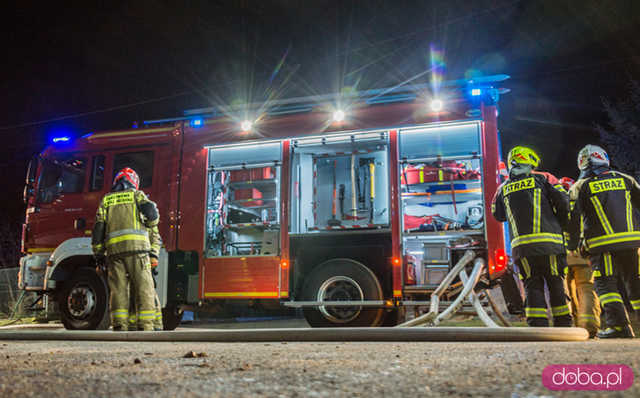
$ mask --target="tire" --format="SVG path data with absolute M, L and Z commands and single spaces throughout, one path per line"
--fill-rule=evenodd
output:
M 104 281 L 93 269 L 87 268 L 81 268 L 76 270 L 72 278 L 64 283 L 60 293 L 58 301 L 62 322 L 66 329 L 71 330 L 105 330 L 109 328 L 110 324 L 110 317 L 108 307 L 108 289 Z
M 306 279 L 303 289 L 304 301 L 372 300 L 382 300 L 383 296 L 380 284 L 374 273 L 362 264 L 350 259 L 334 259 L 325 262 L 316 267 Z M 303 309 L 305 318 L 311 327 L 367 327 L 378 326 L 382 322 L 384 314 L 384 308 L 342 307 L 308 307 Z
M 171 331 L 176 329 L 180 325 L 184 311 L 177 306 L 172 304 L 168 304 L 165 308 L 162 309 L 163 323 L 163 329 L 167 331 Z

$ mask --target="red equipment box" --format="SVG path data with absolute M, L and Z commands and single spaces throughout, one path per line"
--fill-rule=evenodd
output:
M 274 168 L 272 167 L 265 167 L 261 168 L 255 168 L 250 170 L 251 172 L 251 179 L 254 180 L 266 180 L 275 178 Z
M 250 207 L 261 206 L 264 202 L 261 200 L 251 200 L 254 199 L 262 199 L 262 192 L 254 188 L 249 188 L 245 189 L 238 189 L 234 191 L 235 200 L 249 200 L 240 204 L 245 207 Z
M 250 181 L 251 179 L 251 170 L 243 169 L 239 170 L 234 170 L 230 171 L 229 180 L 231 182 L 243 182 Z

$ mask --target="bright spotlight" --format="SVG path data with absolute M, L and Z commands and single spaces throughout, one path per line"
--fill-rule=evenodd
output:
M 479 88 L 475 88 L 471 90 L 471 95 L 474 96 L 480 96 L 482 94 L 482 90 Z
M 443 104 L 442 100 L 438 99 L 435 99 L 430 102 L 430 107 L 432 111 L 437 112 L 441 111 L 443 108 Z
M 250 131 L 252 128 L 252 122 L 248 120 L 244 120 L 241 124 L 241 127 L 242 131 Z
M 336 122 L 340 122 L 344 120 L 345 118 L 345 112 L 341 110 L 336 110 L 333 114 L 333 121 Z

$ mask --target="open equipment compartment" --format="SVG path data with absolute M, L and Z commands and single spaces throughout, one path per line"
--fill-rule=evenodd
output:
M 233 145 L 210 148 L 207 186 L 207 208 L 205 257 L 232 256 L 279 256 L 279 223 L 281 142 L 267 142 L 269 143 Z
M 482 167 L 481 158 L 480 123 L 476 121 L 442 124 L 413 129 L 400 130 L 400 177 L 401 219 L 404 255 L 409 256 L 415 265 L 417 284 L 426 288 L 435 288 L 443 279 L 457 259 L 451 247 L 452 242 L 466 235 L 480 242 L 484 239 L 484 204 L 481 174 Z
M 290 232 L 296 234 L 312 233 L 320 231 L 371 229 L 389 226 L 388 153 L 388 137 L 386 132 L 369 132 L 363 133 L 340 134 L 293 140 L 292 160 L 291 215 Z

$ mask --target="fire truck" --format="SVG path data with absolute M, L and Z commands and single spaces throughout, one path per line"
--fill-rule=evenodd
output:
M 396 325 L 410 305 L 424 304 L 467 250 L 486 265 L 479 279 L 486 286 L 495 286 L 505 272 L 507 260 L 503 227 L 490 216 L 490 202 L 500 182 L 499 168 L 498 101 L 508 90 L 499 86 L 509 76 L 501 75 L 440 83 L 437 90 L 429 84 L 270 101 L 242 106 L 193 109 L 176 118 L 146 121 L 143 127 L 120 131 L 91 132 L 78 138 L 58 137 L 29 164 L 24 195 L 27 206 L 22 235 L 19 287 L 57 302 L 65 328 L 71 329 L 105 329 L 109 327 L 108 286 L 97 271 L 90 243 L 96 208 L 120 168 L 131 167 L 141 176 L 140 188 L 158 205 L 163 243 L 156 288 L 162 303 L 166 330 L 176 328 L 183 309 L 198 305 L 257 302 L 300 308 L 312 327 Z M 446 292 L 454 296 L 459 290 L 454 282 Z

